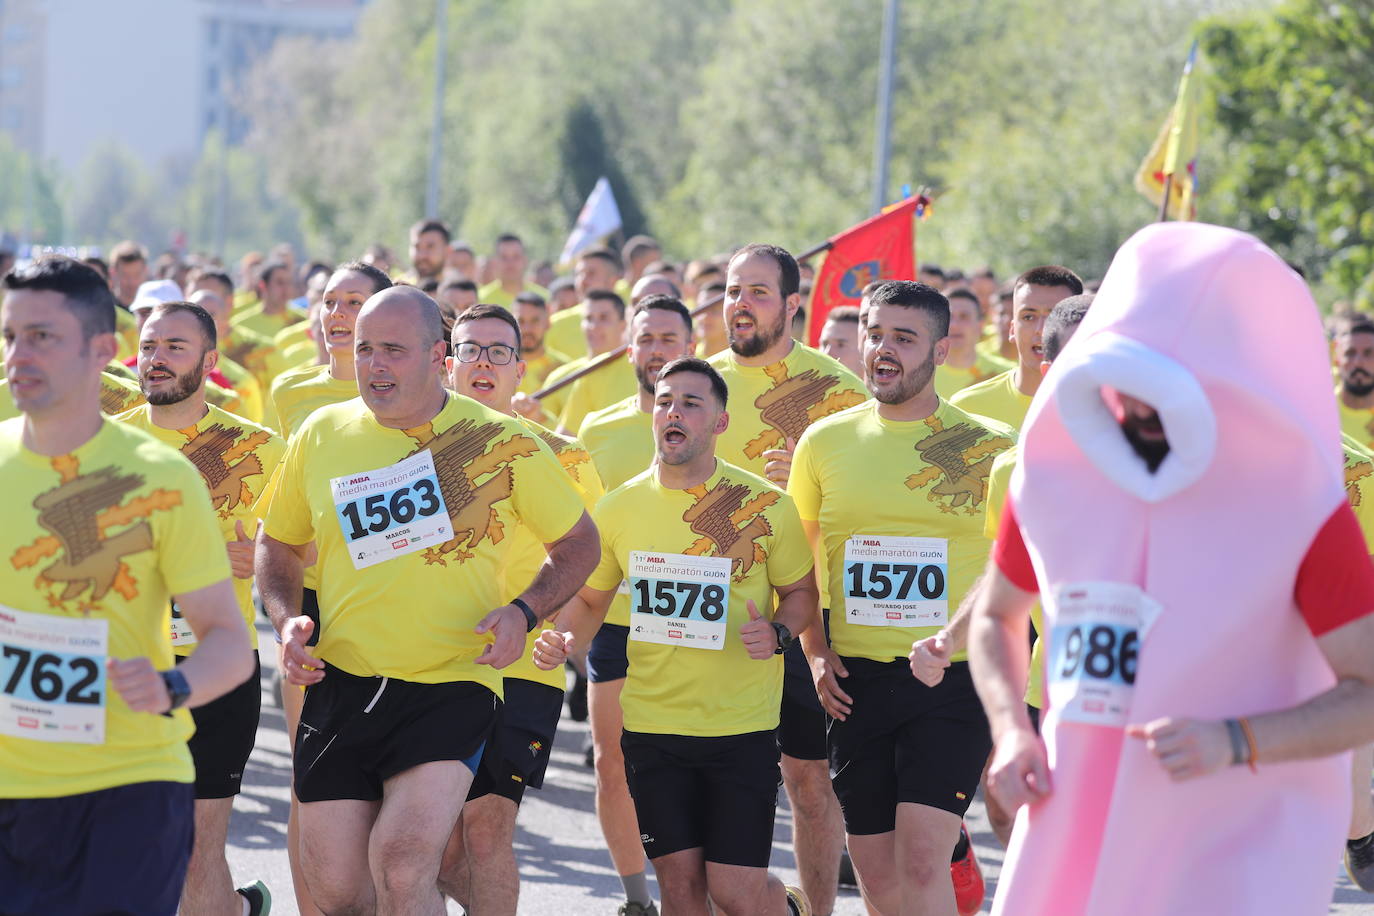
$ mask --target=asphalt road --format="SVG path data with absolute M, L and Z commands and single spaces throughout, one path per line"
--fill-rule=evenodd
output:
M 527 793 L 521 809 L 516 844 L 522 882 L 519 913 L 566 916 L 613 916 L 622 896 L 594 815 L 594 781 L 592 771 L 584 766 L 582 750 L 587 733 L 586 723 L 576 723 L 565 717 L 559 731 L 544 789 Z M 297 914 L 285 852 L 290 762 L 282 714 L 270 690 L 272 635 L 264 633 L 263 713 L 256 746 L 231 821 L 228 857 L 237 886 L 262 878 L 274 895 L 274 914 Z M 981 801 L 976 801 L 967 820 L 989 888 L 983 912 L 989 909 L 1004 852 L 987 826 Z M 1374 898 L 1353 887 L 1338 864 L 1333 865 L 1333 914 L 1374 916 Z M 772 869 L 785 883 L 798 883 L 790 846 L 791 817 L 784 803 L 777 812 Z M 842 889 L 834 912 L 839 916 L 860 916 L 866 912 L 856 890 Z M 449 913 L 461 913 L 456 904 L 450 904 Z

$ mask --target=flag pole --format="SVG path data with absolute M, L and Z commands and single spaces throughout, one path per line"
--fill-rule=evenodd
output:
M 617 361 L 625 355 L 629 349 L 627 345 L 621 345 L 616 348 L 591 360 L 587 365 L 534 393 L 532 397 L 537 400 L 542 399 L 568 386 L 603 367 Z M 796 260 L 800 263 L 828 250 L 833 244 L 828 240 L 795 256 Z M 724 294 L 718 294 L 707 301 L 696 306 L 691 312 L 692 317 L 696 318 L 724 300 Z
M 1163 190 L 1157 222 L 1164 222 L 1168 220 L 1168 209 L 1174 178 L 1174 174 L 1170 173 L 1165 175 Z

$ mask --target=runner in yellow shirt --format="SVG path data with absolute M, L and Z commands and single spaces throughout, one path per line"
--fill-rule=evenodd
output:
M 209 492 L 230 561 L 235 595 L 254 650 L 253 673 L 228 694 L 191 712 L 196 731 L 188 743 L 195 769 L 195 840 L 181 901 L 182 912 L 193 913 L 237 908 L 247 901 L 251 915 L 269 911 L 271 895 L 260 881 L 235 892 L 225 852 L 229 819 L 255 739 L 261 710 L 260 672 L 251 585 L 254 537 L 258 528 L 257 500 L 285 450 L 285 443 L 268 430 L 205 403 L 205 373 L 216 367 L 216 324 L 211 314 L 191 303 L 168 303 L 154 307 L 140 334 L 139 376 L 148 403 L 116 418 L 176 449 L 195 466 Z M 171 640 L 179 665 L 192 656 L 197 646 L 196 638 L 177 606 L 172 605 Z M 204 291 L 195 295 L 213 298 L 215 294 Z
M 569 599 L 596 562 L 598 538 L 579 497 L 548 447 L 517 421 L 445 390 L 440 381 L 446 347 L 441 312 L 432 299 L 413 287 L 391 287 L 370 298 L 356 318 L 355 351 L 361 398 L 319 409 L 294 433 L 276 480 L 259 542 L 255 572 L 263 603 L 282 638 L 287 679 L 308 686 L 296 742 L 294 785 L 300 804 L 302 867 L 320 910 L 439 912 L 438 867 L 493 726 L 504 667 L 521 655 L 527 632 Z M 510 560 L 509 534 L 514 523 L 526 524 L 551 556 L 522 594 L 506 603 L 500 572 Z M 319 551 L 319 646 L 306 649 L 315 622 L 301 613 L 303 559 L 312 541 Z
M 548 305 L 544 298 L 533 292 L 522 292 L 515 297 L 514 303 L 510 310 L 519 324 L 522 346 L 521 359 L 525 364 L 525 372 L 519 386 L 519 391 L 531 395 L 542 386 L 551 372 L 569 361 L 569 357 L 547 345 L 545 338 L 549 328 Z
M 867 905 L 875 911 L 955 912 L 955 884 L 961 892 L 959 912 L 977 912 L 984 886 L 962 823 L 992 742 L 962 651 L 936 687 L 917 681 L 907 657 L 916 641 L 947 631 L 955 639 L 968 622 L 954 613 L 985 565 L 991 543 L 981 534 L 986 477 L 995 455 L 1015 441 L 1012 429 L 967 414 L 938 399 L 932 378 L 948 347 L 948 301 L 936 289 L 911 281 L 890 281 L 872 292 L 864 323 L 865 378 L 874 400 L 814 423 L 798 443 L 788 486 L 829 580 L 830 637 L 818 629 L 802 636 L 820 698 L 832 720 L 828 738 L 834 786 L 843 810 L 849 850 Z M 943 868 L 953 850 L 954 886 Z
M 265 398 L 265 407 L 270 410 L 270 402 L 266 402 L 266 395 L 273 379 L 269 371 L 269 360 L 273 351 L 273 340 L 244 327 L 235 327 L 233 323 L 233 305 L 235 301 L 235 287 L 229 275 L 221 271 L 203 270 L 196 274 L 189 291 L 192 302 L 196 293 L 207 290 L 228 304 L 222 316 L 212 308 L 211 313 L 216 320 L 220 353 L 253 373 L 260 385 Z
M 841 306 L 831 310 L 827 315 L 818 342 L 818 351 L 841 363 L 857 377 L 862 377 L 860 319 L 858 307 Z
M 1065 298 L 1082 294 L 1083 282 L 1072 270 L 1058 266 L 1043 266 L 1032 269 L 1018 276 L 1013 288 L 1013 309 L 1011 337 L 1015 344 L 1019 361 L 1017 366 L 982 382 L 967 387 L 950 396 L 950 403 L 967 412 L 990 418 L 1019 430 L 1040 381 L 1040 364 L 1042 360 L 1041 335 L 1045 319 L 1055 304 Z
M 577 380 L 567 390 L 566 400 L 557 420 L 557 429 L 566 436 L 578 430 L 587 414 L 630 396 L 636 389 L 636 383 L 630 362 L 620 359 Z M 587 342 L 587 349 L 595 358 L 622 346 L 627 329 L 625 301 L 614 292 L 592 291 L 583 305 L 582 329 Z
M 99 402 L 102 413 L 112 417 L 144 402 L 141 392 L 136 384 L 109 371 L 102 371 L 99 380 Z M 7 420 L 20 415 L 21 411 L 11 394 L 8 379 L 0 380 L 0 421 Z
M 519 236 L 509 233 L 502 233 L 495 241 L 492 258 L 496 278 L 479 289 L 479 302 L 496 304 L 509 308 L 513 303 L 516 295 L 525 291 L 535 292 L 547 301 L 548 290 L 531 282 L 527 282 L 525 275 L 528 262 L 523 243 Z
M 191 465 L 175 451 L 122 424 L 105 422 L 100 409 L 101 368 L 115 357 L 115 304 L 108 286 L 95 270 L 73 259 L 52 256 L 8 273 L 0 316 L 7 378 L 22 417 L 0 423 L 0 476 L 6 496 L 6 523 L 0 536 L 0 686 L 0 884 L 5 912 L 19 914 L 118 912 L 173 913 L 185 875 L 193 833 L 193 769 L 186 743 L 193 726 L 184 707 L 208 704 L 250 675 L 252 668 L 248 637 L 229 582 L 229 564 L 206 490 Z M 175 600 L 202 646 L 193 658 L 176 667 L 168 634 L 170 601 Z
M 311 366 L 285 373 L 272 384 L 271 397 L 282 437 L 289 439 L 316 409 L 357 398 L 359 394 L 355 371 L 354 328 L 357 316 L 364 303 L 374 294 L 391 287 L 390 278 L 378 268 L 361 262 L 348 262 L 338 267 L 328 280 L 320 308 L 318 327 L 328 347 L 329 361 L 327 365 Z M 287 843 L 298 904 L 303 913 L 314 909 L 299 863 L 299 805 L 293 793 L 289 818 Z M 303 575 L 302 612 L 317 624 L 306 645 L 314 645 L 319 639 L 318 566 L 309 565 Z M 290 746 L 294 749 L 304 694 L 284 680 L 282 686 L 282 707 Z M 285 662 L 282 645 L 277 645 L 278 668 L 285 674 Z
M 1366 449 L 1374 448 L 1374 323 L 1367 318 L 1358 318 L 1339 327 L 1333 340 L 1339 384 L 1336 393 L 1343 431 Z
M 593 513 L 603 540 L 600 565 L 561 613 L 556 630 L 545 630 L 536 644 L 535 659 L 542 668 L 561 665 L 571 645 L 585 644 L 602 620 L 622 580 L 628 580 L 633 604 L 628 674 L 622 696 L 626 769 L 646 853 L 654 863 L 666 912 L 707 912 L 708 898 L 724 913 L 810 914 L 801 891 L 785 888 L 768 872 L 779 769 L 776 740 L 783 675 L 781 651 L 817 620 L 812 557 L 791 499 L 764 480 L 716 458 L 716 439 L 729 423 L 726 385 L 705 361 L 684 357 L 662 367 L 656 385 L 653 424 L 657 455 L 656 465 L 606 496 Z
M 611 858 L 624 887 L 627 907 L 651 905 L 645 875 L 646 864 L 638 826 L 625 777 L 624 760 L 620 745 L 623 723 L 620 697 L 628 665 L 626 649 L 630 617 L 628 584 L 622 583 L 605 619 L 587 649 L 588 695 L 597 786 L 596 809 Z M 652 422 L 654 386 L 663 365 L 692 353 L 692 319 L 684 304 L 674 298 L 652 295 L 639 303 L 630 322 L 628 357 L 640 386 L 637 394 L 587 417 L 578 435 L 586 445 L 609 492 L 642 473 L 654 462 L 655 450 Z
M 791 339 L 788 325 L 800 304 L 799 268 L 789 252 L 774 246 L 753 244 L 738 250 L 727 265 L 724 317 L 730 347 L 709 359 L 727 381 L 732 399 L 731 424 L 719 441 L 721 457 L 784 488 L 796 442 L 811 422 L 865 401 L 869 396 L 861 381 L 836 361 Z M 780 735 L 784 783 L 795 814 L 794 842 L 802 884 L 818 913 L 833 909 L 843 837 L 843 824 L 827 768 L 824 713 L 818 703 L 804 655 L 799 644 L 789 650 Z M 819 582 L 823 608 L 826 588 Z
M 263 266 L 257 281 L 259 300 L 257 304 L 237 312 L 232 319 L 234 324 L 270 338 L 284 328 L 305 319 L 305 313 L 289 306 L 293 293 L 291 268 L 283 262 L 275 261 Z
M 536 634 L 531 632 L 521 657 L 504 670 L 504 697 L 498 725 L 487 751 L 496 758 L 476 774 L 461 816 L 447 848 L 439 877 L 440 888 L 473 913 L 515 913 L 518 901 L 519 877 L 513 846 L 517 812 L 526 787 L 541 788 L 562 710 L 565 681 L 563 669 L 545 670 L 535 667 L 531 655 Z M 512 418 L 511 400 L 521 381 L 523 338 L 517 319 L 499 305 L 480 304 L 456 315 L 447 367 L 450 389 Z M 604 492 L 588 452 L 578 440 L 561 437 L 530 421 L 521 419 L 527 430 L 551 448 L 589 511 Z M 532 581 L 545 558 L 543 546 L 526 525 L 514 525 L 509 536 L 511 561 L 504 570 L 504 596 L 518 596 Z
M 621 290 L 623 272 L 618 255 L 607 247 L 594 247 L 579 254 L 574 265 L 573 281 L 578 303 L 570 308 L 557 311 L 550 317 L 550 328 L 545 337 L 547 345 L 575 359 L 586 355 L 586 346 L 580 325 L 582 319 L 583 305 L 590 293 L 596 290 L 612 291 L 623 297 L 628 295 L 628 290 Z
M 949 352 L 944 363 L 936 367 L 935 382 L 937 392 L 945 401 L 962 389 L 969 387 L 1013 368 L 1012 362 L 978 351 L 977 345 L 982 324 L 982 309 L 976 294 L 966 287 L 959 287 L 947 292 L 950 314 Z

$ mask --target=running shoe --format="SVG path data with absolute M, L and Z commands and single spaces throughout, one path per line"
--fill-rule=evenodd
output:
M 1368 893 L 1374 893 L 1374 834 L 1358 840 L 1345 843 L 1343 859 L 1346 871 L 1352 882 L 1362 890 Z
M 620 906 L 617 911 L 617 916 L 658 916 L 658 912 L 655 906 L 652 902 L 646 905 L 635 901 L 627 901 Z
M 960 860 L 951 864 L 951 874 L 959 916 L 972 916 L 980 911 L 985 895 L 985 882 L 974 851 L 974 847 L 966 827 L 961 824 L 961 834 L 967 845 L 967 852 Z
M 248 916 L 269 916 L 272 906 L 272 898 L 270 892 L 264 883 L 260 880 L 250 885 L 237 889 L 237 893 L 241 895 L 248 901 L 249 907 Z
M 812 909 L 806 896 L 801 888 L 789 885 L 785 887 L 790 916 L 812 916 Z

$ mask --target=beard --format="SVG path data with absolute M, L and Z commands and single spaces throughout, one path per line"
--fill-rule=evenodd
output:
M 778 342 L 787 332 L 787 313 L 783 309 L 773 327 L 764 328 L 755 317 L 755 327 L 753 337 L 740 342 L 735 339 L 733 325 L 727 323 L 726 328 L 730 347 L 736 354 L 747 358 L 761 355 Z
M 203 369 L 196 369 L 182 375 L 174 376 L 174 387 L 149 394 L 145 388 L 144 393 L 149 403 L 155 406 L 167 406 L 179 403 L 190 397 L 200 388 L 205 378 L 205 373 Z
M 1155 473 L 1171 449 L 1168 440 L 1157 435 L 1163 431 L 1158 417 L 1142 418 L 1134 416 L 1126 416 L 1121 422 L 1123 432 L 1133 449 L 1144 462 L 1151 473 Z M 1141 432 L 1147 429 L 1156 434 L 1148 437 Z
M 1342 378 L 1342 386 L 1345 392 L 1357 398 L 1364 397 L 1374 392 L 1374 377 L 1362 369 L 1357 369 Z
M 912 399 L 929 384 L 935 372 L 933 345 L 925 360 L 909 371 L 904 370 L 901 382 L 894 388 L 879 393 L 870 386 L 870 391 L 881 404 L 902 404 Z M 864 365 L 865 380 L 870 381 L 869 366 Z
M 658 373 L 665 364 L 660 362 L 652 368 L 639 366 L 637 363 L 634 367 L 634 373 L 641 390 L 651 395 L 655 393 L 655 386 Z
M 521 343 L 521 354 L 527 354 L 534 353 L 540 350 L 543 345 L 543 335 L 536 337 L 522 332 Z

